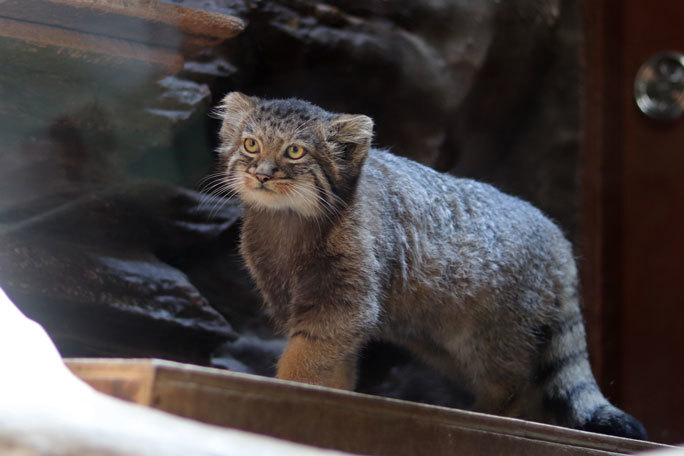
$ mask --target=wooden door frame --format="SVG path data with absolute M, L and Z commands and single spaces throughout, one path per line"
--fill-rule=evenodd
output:
M 619 404 L 621 400 L 618 387 L 621 357 L 621 333 L 620 314 L 622 300 L 620 283 L 621 277 L 620 247 L 621 243 L 620 208 L 622 131 L 622 66 L 621 38 L 622 34 L 622 0 L 580 0 L 583 35 L 581 62 L 582 80 L 580 118 L 581 132 L 580 169 L 580 237 L 581 241 L 580 256 L 582 292 L 587 329 L 589 350 L 596 377 L 604 392 L 612 401 Z

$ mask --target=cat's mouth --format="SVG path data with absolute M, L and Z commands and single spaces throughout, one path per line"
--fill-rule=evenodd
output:
M 312 191 L 304 185 L 296 183 L 293 179 L 289 178 L 274 177 L 264 180 L 260 180 L 255 176 L 246 173 L 242 180 L 242 190 L 240 194 L 242 200 L 251 206 L 256 207 L 279 210 L 293 210 L 301 215 L 312 216 L 318 215 L 319 209 L 318 205 L 315 199 L 311 198 Z
M 266 179 L 260 179 L 255 176 L 250 174 L 246 174 L 243 180 L 243 185 L 244 191 L 243 196 L 251 200 L 256 203 L 260 203 L 267 206 L 272 207 L 274 202 L 280 199 L 291 200 L 293 193 L 293 184 L 292 179 L 273 177 Z M 279 206 L 285 202 L 278 203 Z
M 254 176 L 248 174 L 244 182 L 245 186 L 248 190 L 268 192 L 279 194 L 284 194 L 282 186 L 290 184 L 291 179 L 276 178 L 272 177 L 265 180 L 261 180 Z

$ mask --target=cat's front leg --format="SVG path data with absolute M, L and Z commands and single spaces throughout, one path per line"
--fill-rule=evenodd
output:
M 304 330 L 294 331 L 290 337 L 285 350 L 278 363 L 277 378 L 348 390 L 352 390 L 356 383 L 357 356 L 361 345 L 360 341 L 337 340 L 331 337 L 318 336 Z
M 370 339 L 378 323 L 379 311 L 377 301 L 367 278 L 348 274 L 345 278 L 321 279 L 317 281 L 307 282 L 295 294 L 299 299 L 292 303 L 292 312 L 287 326 L 289 339 L 285 350 L 278 363 L 277 378 L 349 390 L 355 388 L 358 355 L 363 344 Z M 323 290 L 316 286 L 322 283 L 335 284 Z M 329 299 L 320 299 L 326 295 Z

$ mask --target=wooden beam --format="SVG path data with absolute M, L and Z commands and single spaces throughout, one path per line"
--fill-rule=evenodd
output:
M 0 16 L 7 18 L 34 23 L 38 23 L 100 36 L 146 43 L 150 45 L 178 50 L 183 53 L 215 45 L 238 34 L 245 26 L 239 18 L 198 9 L 151 0 L 30 0 L 0 0 Z
M 584 432 L 548 425 L 349 392 L 256 376 L 156 360 L 71 359 L 66 363 L 74 373 L 100 390 L 124 399 L 146 398 L 142 404 L 207 423 L 230 427 L 316 446 L 363 454 L 382 455 L 469 455 L 490 454 L 523 455 L 595 455 L 626 454 L 662 447 L 655 444 Z M 126 389 L 114 388 L 122 379 L 130 379 L 133 373 L 141 374 L 140 383 L 146 391 L 129 396 Z
M 184 56 L 200 49 L 215 45 L 238 34 L 243 28 L 242 20 L 234 17 L 151 0 L 17 0 L 1 0 L 0 5 L 0 52 L 3 57 L 3 64 L 27 68 L 36 71 L 47 70 L 51 75 L 75 81 L 88 80 L 118 87 L 130 87 L 143 81 L 177 73 L 182 67 Z
M 74 30 L 36 23 L 20 21 L 0 17 L 0 46 L 4 61 L 13 65 L 29 68 L 49 68 L 52 73 L 79 80 L 85 78 L 117 81 L 116 74 L 121 73 L 126 80 L 131 77 L 130 73 L 157 78 L 165 74 L 174 74 L 182 68 L 183 60 L 181 55 L 170 49 L 150 46 L 137 42 L 102 36 L 93 35 Z

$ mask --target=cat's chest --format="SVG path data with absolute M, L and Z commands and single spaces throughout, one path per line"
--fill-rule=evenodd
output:
M 293 282 L 297 275 L 310 261 L 318 249 L 315 237 L 308 226 L 295 222 L 276 218 L 270 219 L 254 219 L 246 218 L 243 226 L 242 239 L 242 252 L 251 271 L 264 282 L 277 283 L 280 287 Z
M 281 243 L 274 242 L 272 239 L 265 239 L 261 238 L 252 242 L 243 241 L 243 247 L 242 252 L 252 273 L 263 282 L 269 282 L 281 284 L 281 286 L 292 282 L 305 261 L 296 249 L 286 246 Z

